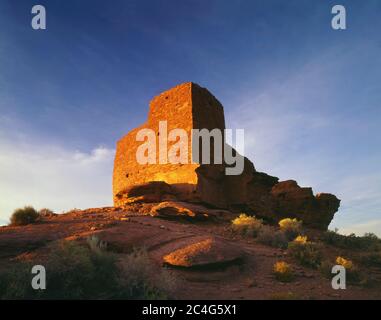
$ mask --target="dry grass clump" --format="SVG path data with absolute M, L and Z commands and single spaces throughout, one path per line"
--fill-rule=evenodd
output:
M 258 219 L 254 216 L 249 216 L 243 213 L 238 217 L 233 220 L 232 219 L 232 223 L 231 227 L 234 232 L 244 235 L 249 236 L 256 237 L 259 233 L 263 226 L 263 220 L 259 219 Z
M 288 240 L 284 233 L 281 231 L 275 231 L 270 227 L 264 226 L 260 231 L 257 237 L 258 242 L 272 247 L 284 249 L 287 248 L 288 244 Z
M 51 217 L 56 215 L 53 211 L 47 208 L 42 208 L 44 209 L 40 209 L 39 212 L 39 213 L 41 217 Z
M 157 266 L 155 266 L 153 262 L 149 257 L 147 251 L 143 248 L 138 249 L 134 249 L 132 253 L 122 258 L 118 264 L 119 269 L 118 282 L 121 288 L 121 298 L 140 299 L 164 299 L 171 298 L 174 291 L 177 285 L 177 280 L 168 269 L 158 270 Z
M 277 280 L 283 282 L 288 282 L 292 281 L 293 277 L 294 277 L 293 270 L 291 265 L 283 261 L 279 261 L 275 263 L 273 269 L 274 274 Z

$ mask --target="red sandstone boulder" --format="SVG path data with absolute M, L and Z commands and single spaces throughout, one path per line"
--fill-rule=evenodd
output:
M 273 205 L 273 209 L 279 219 L 287 217 L 295 217 L 303 221 L 303 223 L 309 226 L 321 229 L 326 229 L 333 218 L 334 214 L 338 209 L 341 201 L 331 194 L 318 194 L 315 198 L 311 188 L 302 188 L 294 180 L 288 180 L 277 184 L 272 188 L 271 193 Z
M 151 208 L 151 215 L 154 216 L 162 217 L 167 218 L 177 218 L 181 217 L 190 218 L 196 218 L 196 216 L 206 218 L 207 214 L 199 211 L 193 210 L 195 209 L 185 204 L 173 202 L 163 202 Z
M 239 262 L 243 257 L 243 252 L 239 247 L 221 239 L 217 239 L 213 237 L 210 237 L 194 243 L 186 245 L 187 246 L 178 249 L 168 254 L 163 257 L 163 262 L 168 265 L 178 267 L 194 268 L 196 267 L 221 266 L 235 262 Z

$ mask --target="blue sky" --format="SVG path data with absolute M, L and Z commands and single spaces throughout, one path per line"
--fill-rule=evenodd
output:
M 332 192 L 342 199 L 342 205 L 331 226 L 339 228 L 343 233 L 372 231 L 381 236 L 381 136 L 379 132 L 381 121 L 381 19 L 381 3 L 377 0 L 351 1 L 276 0 L 256 1 L 190 1 L 108 1 L 85 0 L 13 1 L 1 0 L 0 9 L 0 222 L 5 223 L 14 208 L 29 204 L 61 211 L 77 207 L 111 205 L 111 180 L 113 156 L 116 140 L 133 128 L 145 121 L 149 100 L 158 93 L 182 82 L 193 81 L 209 89 L 223 104 L 228 128 L 245 128 L 246 152 L 258 169 L 285 179 L 295 179 L 303 186 L 312 186 L 315 192 Z M 45 4 L 47 12 L 47 30 L 37 32 L 30 27 L 31 9 L 34 4 Z M 339 2 L 347 9 L 347 31 L 334 31 L 331 27 L 331 7 Z

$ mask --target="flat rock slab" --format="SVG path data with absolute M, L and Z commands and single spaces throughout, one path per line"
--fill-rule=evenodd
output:
M 168 254 L 163 257 L 163 262 L 168 265 L 178 267 L 183 267 L 190 268 L 195 267 L 220 266 L 229 264 L 235 262 L 237 262 L 243 258 L 243 251 L 238 247 L 224 240 L 213 237 L 209 237 L 207 238 L 187 245 Z
M 190 203 L 178 201 L 166 201 L 157 204 L 150 209 L 150 215 L 155 217 L 171 219 L 182 218 L 200 220 L 214 219 L 225 220 L 230 220 L 235 216 L 230 212 L 225 210 L 211 209 L 205 207 L 201 205 L 197 204 Z
M 153 216 L 168 218 L 173 218 L 177 217 L 206 219 L 208 217 L 207 210 L 203 207 L 185 203 L 179 202 L 166 201 L 158 204 L 152 208 L 150 214 Z

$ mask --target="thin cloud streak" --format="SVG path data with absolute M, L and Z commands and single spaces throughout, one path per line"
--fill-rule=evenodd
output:
M 19 143 L 15 144 L 11 141 L 2 139 L 0 145 L 1 150 L 0 159 L 0 192 L 1 196 L 0 209 L 0 223 L 6 221 L 15 208 L 27 205 L 31 205 L 38 209 L 48 207 L 56 212 L 60 212 L 76 208 L 82 208 L 106 206 L 112 205 L 112 192 L 111 188 L 112 166 L 114 150 L 101 146 L 95 148 L 88 153 L 76 150 L 72 150 L 61 147 L 46 145 L 36 141 L 31 145 Z
M 380 234 L 381 226 L 381 219 L 379 220 L 373 220 L 365 223 L 352 225 L 349 225 L 340 229 L 339 230 L 340 233 L 348 235 L 352 233 L 354 233 L 358 235 L 363 235 L 366 233 L 373 233 L 377 235 L 379 237 L 381 237 L 381 232 Z
M 337 91 L 340 86 L 340 71 L 357 59 L 353 52 L 348 53 L 338 61 L 334 59 L 336 51 L 347 52 L 337 47 L 313 59 L 307 64 L 291 72 L 286 73 L 281 81 L 272 83 L 271 79 L 263 79 L 262 83 L 268 83 L 261 88 L 253 88 L 241 93 L 242 99 L 235 102 L 236 107 L 230 110 L 227 116 L 228 126 L 232 128 L 245 128 L 245 151 L 258 170 L 277 176 L 282 180 L 295 179 L 302 186 L 312 186 L 315 192 L 328 192 L 336 194 L 343 202 L 330 227 L 337 227 L 345 232 L 362 232 L 365 227 L 359 227 L 364 220 L 379 221 L 381 202 L 381 174 L 375 174 L 380 155 L 375 152 L 371 158 L 369 151 L 373 151 L 375 136 L 371 132 L 376 126 L 377 118 L 369 121 L 366 128 L 354 116 L 349 117 L 347 113 L 353 111 L 338 108 L 344 101 L 340 101 Z M 381 229 L 378 224 L 369 224 L 369 232 L 373 232 L 381 236 Z M 373 109 L 371 100 L 363 106 L 362 113 Z M 352 141 L 351 152 L 343 151 L 347 142 Z M 363 97 L 359 93 L 357 98 L 361 101 Z M 368 149 L 362 150 L 368 143 Z M 347 162 L 349 156 L 353 158 Z

